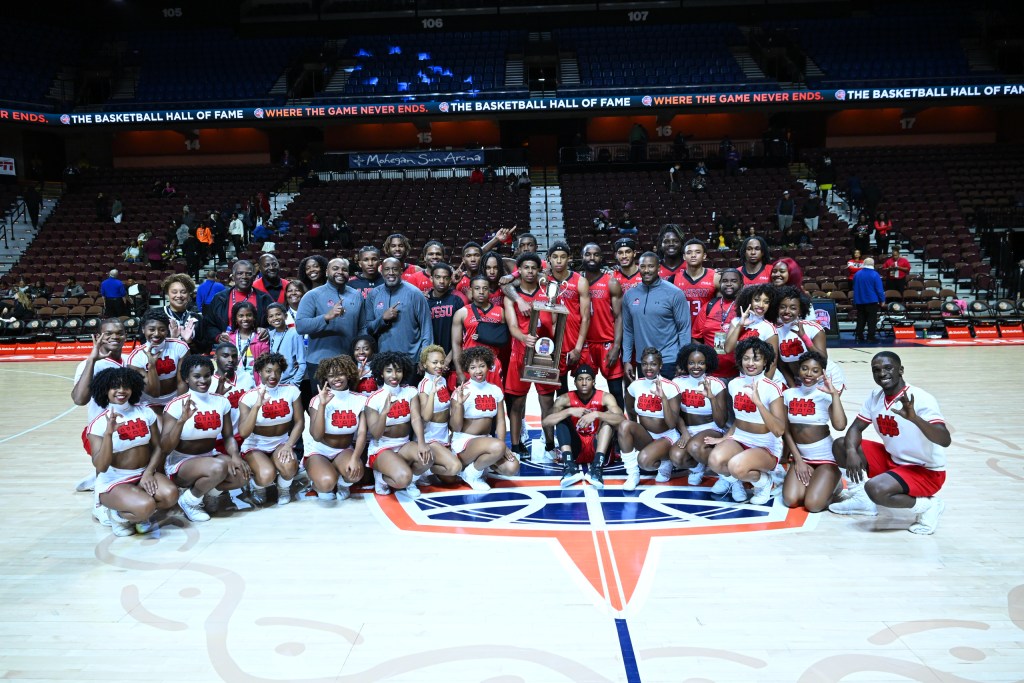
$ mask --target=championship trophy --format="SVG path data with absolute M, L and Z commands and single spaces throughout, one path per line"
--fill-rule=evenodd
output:
M 536 341 L 532 347 L 527 347 L 520 378 L 523 382 L 533 382 L 552 385 L 560 385 L 559 367 L 566 321 L 569 311 L 565 306 L 556 302 L 559 295 L 559 283 L 553 280 L 548 283 L 546 290 L 546 301 L 533 301 L 529 329 L 529 335 L 536 337 Z M 541 316 L 546 314 L 550 321 L 550 326 Z

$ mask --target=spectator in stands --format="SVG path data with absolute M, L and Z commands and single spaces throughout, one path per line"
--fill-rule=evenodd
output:
M 40 213 L 43 202 L 42 197 L 35 183 L 31 183 L 23 195 L 24 200 L 31 224 L 34 229 L 38 227 Z
M 182 220 L 177 226 L 175 230 L 176 245 L 179 249 L 183 249 L 184 245 L 190 234 L 190 225 Z
M 486 183 L 492 183 L 496 181 L 497 176 L 493 166 L 487 165 L 484 169 L 484 179 Z
M 202 261 L 202 257 L 205 247 L 198 238 L 198 231 L 192 231 L 190 230 L 182 246 L 182 253 L 185 259 L 187 272 L 193 279 L 197 279 Z
M 245 238 L 245 226 L 238 213 L 233 213 L 228 229 L 228 235 L 234 247 L 236 258 L 240 257 L 244 248 Z
M 185 224 L 190 228 L 194 226 L 195 216 L 189 204 L 187 202 L 182 208 L 181 223 Z
M 803 217 L 803 221 L 809 231 L 813 232 L 818 229 L 819 221 L 821 210 L 821 201 L 816 193 L 811 193 L 808 198 L 803 204 L 801 212 Z
M 784 235 L 788 231 L 792 224 L 796 210 L 795 202 L 791 197 L 789 190 L 784 190 L 776 208 L 776 213 L 780 235 Z
M 202 310 L 208 304 L 212 302 L 216 294 L 227 288 L 219 281 L 219 273 L 213 268 L 207 270 L 206 277 L 195 291 L 195 302 L 197 309 Z
M 105 220 L 110 216 L 109 211 L 107 198 L 103 192 L 99 192 L 94 200 L 95 216 L 97 220 Z
M 892 221 L 888 219 L 886 211 L 879 211 L 873 223 L 875 237 L 876 253 L 880 256 L 889 253 L 890 232 L 892 231 Z
M 319 215 L 314 211 L 307 215 L 305 220 L 307 232 L 311 244 L 314 248 L 321 249 L 325 248 L 326 244 L 323 235 L 323 227 Z
M 682 131 L 678 131 L 673 140 L 673 158 L 677 161 L 681 161 L 689 158 L 689 151 L 687 145 L 686 137 Z
M 199 252 L 200 260 L 204 261 L 208 260 L 215 241 L 213 230 L 206 221 L 201 221 L 195 231 L 195 236 L 199 243 Z
M 115 196 L 111 205 L 110 216 L 115 224 L 119 224 L 123 221 L 124 206 L 119 196 Z
M 818 188 L 822 195 L 824 202 L 827 206 L 830 200 L 830 195 L 834 187 L 837 177 L 836 170 L 829 155 L 824 155 L 816 171 L 816 180 Z
M 484 184 L 485 180 L 484 174 L 481 169 L 478 167 L 473 169 L 469 177 L 469 184 Z
M 127 275 L 125 282 L 125 286 L 127 293 L 128 306 L 130 314 L 136 315 L 140 315 L 149 308 L 149 291 L 143 283 L 137 283 L 132 275 Z
M 269 337 L 266 327 L 266 307 L 274 301 L 264 292 L 253 289 L 252 285 L 255 275 L 253 265 L 249 260 L 238 260 L 233 265 L 231 271 L 233 286 L 216 294 L 210 303 L 203 307 L 203 314 L 206 322 L 207 336 L 211 344 L 226 341 L 232 341 L 229 337 L 231 314 L 236 304 L 247 301 L 256 308 L 257 335 L 264 341 Z
M 301 281 L 307 291 L 327 283 L 327 270 L 328 262 L 326 258 L 320 255 L 312 255 L 304 258 L 300 261 L 297 270 L 297 279 Z
M 527 171 L 520 172 L 517 182 L 517 186 L 519 190 L 524 190 L 529 191 L 532 186 L 532 182 Z
M 876 333 L 878 312 L 880 307 L 886 301 L 881 276 L 874 270 L 874 259 L 869 257 L 864 259 L 863 266 L 855 275 L 853 281 L 853 302 L 857 312 L 857 320 L 855 332 L 855 339 L 859 342 L 864 342 L 867 333 L 866 342 L 871 343 L 877 342 Z
M 857 221 L 851 229 L 852 239 L 852 246 L 854 250 L 859 250 L 863 254 L 869 253 L 870 245 L 871 225 L 869 224 L 866 212 L 862 212 Z
M 340 248 L 345 249 L 350 249 L 354 247 L 351 229 L 344 216 L 341 212 L 338 212 L 334 220 L 331 224 L 331 240 L 336 240 Z
M 63 300 L 65 301 L 69 298 L 73 297 L 80 298 L 86 296 L 86 293 L 83 287 L 77 283 L 75 277 L 69 277 L 66 282 L 62 295 Z
M 730 144 L 725 156 L 725 170 L 727 175 L 732 176 L 737 176 L 740 172 L 741 167 L 740 164 L 742 159 L 738 150 L 734 145 Z
M 596 215 L 593 221 L 594 228 L 598 232 L 610 232 L 615 230 L 615 226 L 610 218 L 610 209 L 602 209 L 596 211 Z
M 151 185 L 150 194 L 153 197 L 160 197 L 162 193 L 164 185 L 162 181 L 158 180 L 154 180 L 153 184 Z
M 229 240 L 228 229 L 228 225 L 219 211 L 215 210 L 210 213 L 210 228 L 212 232 L 213 243 L 210 249 L 211 257 L 218 263 L 227 264 L 226 247 Z
M 648 134 L 645 128 L 639 123 L 634 123 L 629 135 L 630 153 L 630 160 L 633 162 L 642 162 L 647 160 L 647 154 Z
M 165 199 L 169 199 L 173 197 L 177 194 L 176 188 L 175 188 L 170 181 L 167 181 L 161 191 L 161 197 Z
M 517 189 L 518 185 L 518 176 L 513 172 L 509 172 L 506 176 L 505 181 L 505 185 L 508 192 L 511 193 Z
M 813 245 L 811 238 L 806 229 L 798 223 L 795 223 L 790 233 L 790 242 L 794 245 L 802 249 L 810 249 Z
M 115 269 L 111 269 L 108 274 L 108 278 L 101 282 L 99 290 L 100 295 L 104 298 L 104 316 L 109 318 L 125 315 L 126 307 L 128 303 L 128 295 L 127 290 L 124 284 L 119 278 L 119 272 Z
M 638 229 L 636 225 L 632 220 L 628 211 L 623 211 L 622 216 L 618 224 L 618 232 L 621 234 L 627 234 L 634 235 L 639 233 Z
M 395 257 L 389 257 L 382 263 L 381 272 L 384 284 L 369 291 L 364 301 L 364 315 L 367 331 L 378 339 L 378 352 L 395 351 L 408 356 L 415 365 L 423 348 L 434 343 L 430 310 L 423 294 L 418 288 L 402 280 L 403 262 Z
M 284 304 L 286 300 L 285 293 L 288 283 L 286 279 L 279 277 L 279 261 L 272 253 L 264 253 L 259 256 L 258 260 L 260 275 L 253 283 L 254 288 L 267 294 L 274 302 Z
M 144 241 L 137 238 L 123 251 L 123 260 L 127 263 L 138 263 L 141 261 Z
M 669 191 L 672 193 L 677 193 L 681 191 L 683 174 L 681 168 L 681 164 L 675 163 L 669 170 Z
M 909 262 L 906 258 L 902 257 L 899 248 L 893 247 L 891 255 L 883 264 L 882 269 L 885 275 L 885 288 L 896 290 L 902 293 L 905 289 L 908 275 L 911 269 Z
M 163 239 L 151 233 L 142 245 L 142 250 L 152 269 L 161 269 L 164 267 L 163 258 L 163 253 L 165 246 Z
M 52 289 L 48 286 L 42 278 L 38 278 L 36 282 L 27 289 L 28 296 L 32 298 L 44 298 L 49 299 L 52 293 Z
M 863 204 L 863 190 L 860 178 L 855 175 L 847 177 L 847 198 L 851 212 L 862 208 Z
M 853 253 L 850 259 L 847 263 L 848 279 L 852 282 L 855 275 L 863 266 L 864 259 L 862 253 L 859 249 L 854 249 Z
M 0 314 L 0 318 L 7 322 L 18 320 L 24 321 L 34 319 L 36 315 L 32 300 L 24 291 L 20 291 L 15 294 L 13 306 L 5 308 Z

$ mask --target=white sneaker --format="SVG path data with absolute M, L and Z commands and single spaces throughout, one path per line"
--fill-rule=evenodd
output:
M 712 487 L 711 492 L 718 495 L 724 494 L 730 491 L 732 484 L 735 480 L 728 476 L 720 474 L 718 479 Z
M 108 509 L 107 514 L 110 521 L 111 530 L 114 535 L 120 537 L 126 537 L 136 534 L 135 524 L 121 517 L 118 512 L 112 509 Z
M 877 516 L 878 513 L 877 506 L 868 496 L 862 488 L 853 493 L 844 500 L 830 504 L 828 508 L 830 512 L 842 515 L 856 515 Z
M 290 482 L 286 485 L 279 483 L 276 484 L 277 492 L 278 496 L 276 505 L 281 506 L 288 505 L 291 501 L 291 484 Z
M 178 504 L 188 519 L 193 522 L 204 522 L 210 520 L 210 515 L 205 512 L 202 499 L 195 498 L 187 489 L 184 494 L 178 497 Z
M 623 490 L 628 491 L 634 491 L 640 483 L 640 472 L 638 470 L 632 473 L 628 473 L 625 481 L 623 485 Z
M 491 490 L 491 486 L 487 483 L 481 474 L 475 476 L 471 475 L 464 469 L 459 475 L 460 478 L 475 491 L 487 491 Z
M 560 455 L 557 449 L 543 450 L 541 453 L 533 462 L 540 464 L 554 464 L 559 459 Z
M 339 482 L 336 488 L 336 498 L 339 502 L 350 498 L 350 487 L 347 483 Z
M 135 524 L 135 529 L 136 533 L 142 535 L 150 533 L 158 528 L 157 524 L 151 520 L 149 520 L 142 522 Z
M 929 535 L 934 533 L 937 527 L 938 521 L 945 507 L 944 502 L 940 499 L 936 497 L 931 499 L 930 507 L 923 512 L 917 515 L 916 522 L 909 527 L 909 531 L 916 534 L 925 535 Z
M 687 478 L 687 484 L 690 486 L 699 486 L 702 482 L 704 478 L 706 470 L 706 465 L 699 463 L 697 465 L 691 468 Z
M 743 502 L 747 501 L 748 497 L 743 481 L 735 478 L 731 483 L 730 491 L 732 499 L 736 502 Z
M 672 480 L 673 464 L 670 458 L 662 461 L 659 465 L 655 481 L 657 483 L 666 483 Z
M 421 491 L 417 486 L 415 482 L 411 482 L 407 487 L 402 490 L 407 497 L 411 499 L 418 499 L 421 495 Z
M 76 492 L 82 492 L 90 491 L 94 490 L 96 478 L 95 472 L 92 473 L 84 478 L 76 484 Z
M 772 491 L 774 486 L 774 479 L 771 475 L 761 476 L 768 481 L 762 485 L 755 484 L 753 490 L 753 494 L 750 498 L 750 504 L 762 505 L 768 502 L 771 498 Z
M 318 490 L 317 495 L 318 500 L 322 502 L 327 502 L 334 501 L 338 498 L 334 492 L 319 492 Z
M 783 483 L 787 474 L 786 469 L 781 464 L 777 464 L 775 468 L 770 474 L 774 486 L 781 486 Z
M 385 482 L 383 474 L 381 472 L 374 470 L 374 480 L 375 484 L 374 488 L 377 495 L 389 495 L 391 492 L 390 486 Z
M 103 526 L 110 526 L 111 524 L 108 514 L 108 509 L 100 504 L 95 504 L 92 511 L 93 518 Z

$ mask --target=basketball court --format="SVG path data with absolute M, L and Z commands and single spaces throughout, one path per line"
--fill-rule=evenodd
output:
M 953 434 L 943 516 L 935 536 L 909 534 L 910 514 L 883 511 L 877 519 L 788 511 L 777 498 L 764 507 L 717 500 L 704 488 L 686 487 L 685 475 L 663 486 L 646 477 L 636 493 L 621 492 L 622 474 L 613 470 L 603 492 L 583 484 L 561 491 L 556 469 L 524 465 L 522 475 L 480 495 L 468 489 L 430 489 L 418 500 L 362 494 L 330 508 L 312 501 L 246 512 L 218 513 L 209 523 L 191 524 L 175 513 L 153 535 L 117 538 L 90 517 L 91 493 L 74 493 L 74 485 L 91 467 L 79 444 L 86 412 L 69 401 L 74 361 L 0 363 L 8 407 L 0 429 L 0 531 L 7 547 L 0 561 L 0 677 L 16 680 L 528 682 L 867 681 L 1018 681 L 1024 677 L 1024 530 L 1019 520 L 1024 486 L 1024 427 L 1020 418 L 1021 349 L 900 347 L 908 381 L 936 395 Z M 871 389 L 871 348 L 832 349 L 849 382 L 843 403 L 851 420 Z M 531 422 L 537 426 L 538 406 L 531 396 Z

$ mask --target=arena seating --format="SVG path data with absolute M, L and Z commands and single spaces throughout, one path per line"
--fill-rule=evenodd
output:
M 5 38 L 0 49 L 0 99 L 14 103 L 31 103 L 35 106 L 50 107 L 45 103 L 49 87 L 62 63 L 73 61 L 78 55 L 83 43 L 82 35 L 72 30 L 16 20 L 4 20 Z

